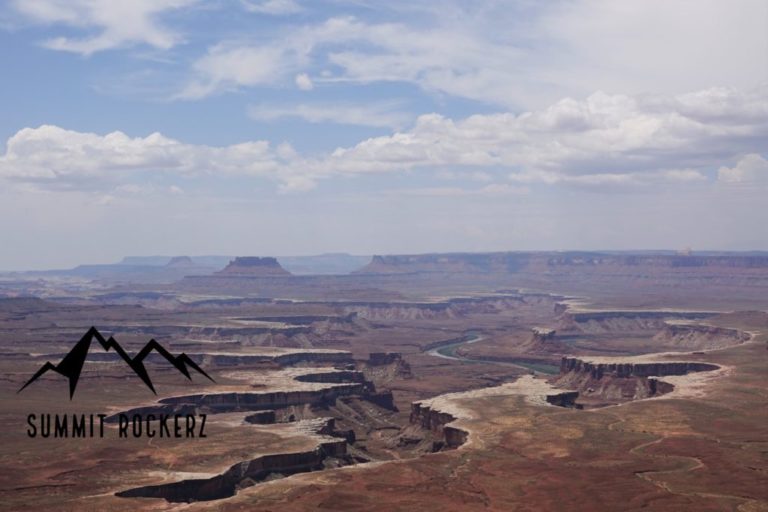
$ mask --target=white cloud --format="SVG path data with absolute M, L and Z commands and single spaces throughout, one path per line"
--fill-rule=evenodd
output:
M 54 186 L 97 187 L 100 181 L 109 182 L 124 179 L 138 172 L 188 174 L 193 175 L 211 172 L 245 175 L 269 175 L 277 170 L 282 160 L 272 149 L 267 141 L 254 141 L 223 147 L 185 144 L 157 133 L 144 137 L 132 138 L 118 131 L 103 135 L 66 130 L 56 126 L 44 125 L 38 128 L 26 128 L 19 131 L 7 141 L 6 153 L 0 157 L 0 177 L 17 181 L 32 182 Z M 127 185 L 126 193 L 132 191 L 131 185 Z
M 250 106 L 248 110 L 249 116 L 254 119 L 267 121 L 289 117 L 299 118 L 312 123 L 331 123 L 364 126 L 396 128 L 403 126 L 412 119 L 411 115 L 401 109 L 401 104 L 397 102 L 380 102 L 356 104 L 340 102 L 334 103 L 298 104 L 281 106 L 272 104 L 256 105 Z
M 230 41 L 220 43 L 208 49 L 205 55 L 194 62 L 192 69 L 192 76 L 174 98 L 179 99 L 199 99 L 219 92 L 237 90 L 243 87 L 261 86 L 280 84 L 293 75 L 295 83 L 304 82 L 296 76 L 312 62 L 311 54 L 318 45 L 330 42 L 350 41 L 359 38 L 359 33 L 365 27 L 350 18 L 332 18 L 323 23 L 305 27 L 293 28 L 287 32 L 271 39 L 263 39 L 256 42 Z
M 761 183 L 768 184 L 768 160 L 756 153 L 752 153 L 741 158 L 733 168 L 721 167 L 718 171 L 718 181 L 726 183 Z
M 159 49 L 169 49 L 180 41 L 180 36 L 172 30 L 160 24 L 156 18 L 165 12 L 189 6 L 198 0 L 132 0 L 128 2 L 118 2 L 110 0 L 15 0 L 12 5 L 20 13 L 33 22 L 49 25 L 64 25 L 89 32 L 94 28 L 101 31 L 96 35 L 79 39 L 59 37 L 46 40 L 42 43 L 48 48 L 88 55 L 100 51 L 140 44 L 146 44 Z
M 431 92 L 466 98 L 509 108 L 538 108 L 566 95 L 582 96 L 599 89 L 637 94 L 648 91 L 671 95 L 711 86 L 749 88 L 768 79 L 768 60 L 757 58 L 768 46 L 768 33 L 765 29 L 768 4 L 761 0 L 684 0 L 672 3 L 662 0 L 627 3 L 604 0 L 577 0 L 569 2 L 473 3 L 447 1 L 428 6 L 397 2 L 377 9 L 394 9 L 398 23 L 377 21 L 375 7 L 369 19 L 340 16 L 306 25 L 285 24 L 266 34 L 258 34 L 249 41 L 240 40 L 213 47 L 194 68 L 194 76 L 184 91 L 197 91 L 197 95 L 187 93 L 185 97 L 199 97 L 236 88 L 285 83 L 298 72 L 314 69 L 321 75 L 315 80 L 335 83 L 407 82 Z M 249 71 L 255 67 L 251 60 L 230 58 L 253 52 L 279 55 L 278 59 L 255 64 L 268 79 L 253 80 Z
M 221 44 L 210 49 L 206 55 L 195 62 L 193 67 L 198 78 L 188 83 L 174 98 L 179 99 L 199 99 L 222 90 L 233 90 L 242 86 L 253 86 L 273 83 L 279 80 L 287 71 L 291 70 L 295 60 L 287 54 L 290 49 L 273 46 L 256 47 L 234 46 Z
M 572 2 L 557 2 L 539 18 L 536 33 L 554 49 L 545 65 L 548 76 L 554 81 L 564 80 L 581 91 L 590 91 L 598 88 L 635 93 L 646 91 L 669 94 L 719 85 L 748 88 L 768 79 L 768 60 L 761 57 L 768 47 L 768 32 L 765 27 L 768 16 L 768 4 L 762 0 L 737 0 L 726 2 L 718 0 L 645 0 L 641 2 L 618 2 L 611 0 L 579 0 Z
M 713 106 L 691 103 L 689 94 L 677 97 L 611 95 L 596 93 L 582 101 L 565 99 L 543 110 L 514 115 L 509 113 L 471 116 L 458 122 L 436 114 L 421 115 L 412 129 L 387 136 L 368 139 L 352 147 L 336 149 L 325 163 L 330 168 L 361 172 L 378 172 L 393 169 L 475 167 L 487 170 L 496 168 L 512 170 L 521 177 L 536 175 L 542 182 L 584 181 L 588 178 L 561 179 L 556 176 L 593 176 L 592 181 L 628 180 L 627 174 L 650 173 L 661 181 L 697 180 L 700 170 L 713 169 L 723 161 L 745 152 L 768 149 L 768 86 L 745 93 L 733 90 L 698 93 L 695 98 L 716 97 L 721 110 L 717 117 L 710 116 Z M 624 176 L 611 179 L 608 175 Z
M 300 74 L 296 75 L 295 80 L 296 86 L 301 90 L 307 91 L 312 90 L 314 86 L 312 81 L 309 76 L 305 72 Z
M 458 121 L 436 114 L 421 115 L 410 129 L 364 140 L 357 144 L 318 156 L 301 155 L 286 143 L 273 147 L 268 141 L 254 141 L 222 147 L 186 144 L 157 133 L 133 139 L 120 131 L 102 135 L 72 131 L 53 126 L 22 129 L 8 140 L 6 153 L 0 157 L 0 178 L 55 187 L 97 187 L 99 182 L 127 181 L 135 173 L 205 174 L 264 177 L 278 182 L 282 190 L 307 190 L 323 179 L 333 176 L 432 169 L 435 175 L 473 182 L 507 178 L 513 182 L 605 188 L 680 184 L 689 185 L 706 180 L 706 174 L 744 154 L 768 152 L 768 85 L 748 92 L 719 89 L 678 96 L 633 96 L 596 93 L 583 100 L 564 99 L 544 109 L 515 115 L 510 113 L 476 115 Z M 316 122 L 344 122 L 348 123 L 395 122 L 386 107 L 329 106 L 253 107 L 251 115 L 264 119 L 294 115 Z M 747 181 L 764 176 L 765 159 L 756 154 L 744 158 L 735 168 L 719 170 L 720 181 Z M 491 183 L 485 193 L 505 190 Z
M 282 15 L 293 14 L 301 11 L 302 9 L 300 5 L 293 0 L 268 0 L 257 2 L 241 0 L 241 2 L 246 10 L 250 12 L 254 12 L 262 14 L 277 15 Z

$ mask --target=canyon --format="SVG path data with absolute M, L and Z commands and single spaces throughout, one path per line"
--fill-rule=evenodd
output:
M 0 452 L 0 499 L 10 510 L 33 507 L 67 510 L 419 510 L 550 510 L 639 509 L 760 510 L 768 501 L 759 479 L 768 471 L 761 450 L 765 440 L 768 263 L 764 255 L 730 254 L 504 252 L 500 253 L 377 256 L 353 273 L 291 274 L 273 257 L 129 259 L 114 268 L 88 269 L 89 283 L 37 274 L 0 282 L 0 398 L 4 405 L 0 425 L 7 438 Z M 154 352 L 143 359 L 158 395 L 154 396 L 111 350 L 88 354 L 72 401 L 63 376 L 49 372 L 19 395 L 15 393 L 45 361 L 60 362 L 90 324 L 117 337 L 128 354 L 136 354 L 151 338 L 174 354 L 184 354 L 215 381 L 194 374 L 187 380 Z M 103 438 L 31 439 L 24 420 L 31 414 L 104 415 Z M 119 436 L 122 418 L 145 418 L 204 417 L 206 436 L 192 438 Z

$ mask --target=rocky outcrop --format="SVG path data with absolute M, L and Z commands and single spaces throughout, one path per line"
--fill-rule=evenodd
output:
M 443 431 L 445 446 L 449 448 L 457 448 L 462 445 L 467 441 L 468 437 L 468 432 L 459 428 L 454 427 L 449 425 L 443 426 Z
M 469 433 L 454 426 L 448 426 L 448 424 L 458 419 L 451 414 L 433 409 L 422 402 L 415 402 L 411 404 L 410 423 L 418 425 L 423 429 L 428 430 L 442 438 L 444 445 L 449 448 L 456 448 L 466 441 Z
M 539 308 L 546 310 L 552 307 L 555 298 L 545 294 L 505 294 L 477 297 L 461 297 L 438 302 L 360 302 L 348 303 L 344 305 L 344 313 L 354 313 L 361 318 L 374 321 L 389 320 L 453 319 L 476 314 L 492 314 L 506 311 Z
M 588 334 L 600 334 L 618 332 L 625 333 L 654 332 L 663 328 L 667 325 L 666 321 L 673 318 L 678 319 L 693 320 L 711 317 L 715 313 L 705 312 L 679 312 L 649 311 L 607 311 L 569 312 L 565 311 L 560 317 L 558 323 L 558 329 L 569 332 L 576 332 Z
M 367 389 L 373 389 L 373 384 L 365 380 L 365 375 L 361 372 L 350 370 L 341 370 L 330 372 L 326 371 L 317 373 L 309 373 L 294 377 L 295 380 L 302 382 L 329 383 L 364 383 Z
M 514 349 L 521 354 L 527 355 L 538 354 L 543 354 L 556 355 L 563 354 L 568 352 L 568 347 L 557 339 L 557 333 L 554 329 L 546 327 L 533 327 L 530 336 L 515 345 Z
M 334 405 L 337 399 L 342 396 L 363 395 L 367 392 L 367 385 L 360 383 L 353 384 L 342 384 L 318 390 L 259 392 L 239 392 L 189 395 L 160 399 L 161 404 L 188 404 L 200 407 L 205 407 L 214 412 L 224 412 L 275 409 L 307 404 L 314 406 L 329 406 Z
M 542 342 L 551 341 L 555 339 L 556 333 L 555 329 L 544 327 L 532 327 L 532 332 L 534 340 Z
M 370 353 L 368 360 L 359 362 L 357 366 L 365 375 L 367 379 L 380 383 L 387 383 L 397 378 L 412 378 L 412 373 L 411 368 L 409 363 L 403 359 L 402 354 L 394 352 L 388 353 Z
M 601 360 L 593 361 L 586 361 L 578 358 L 564 357 L 561 362 L 560 374 L 552 381 L 559 387 L 578 390 L 581 398 L 605 404 L 647 398 L 670 392 L 674 389 L 673 385 L 660 379 L 665 376 L 677 376 L 695 372 L 710 371 L 720 369 L 717 365 L 701 362 L 671 361 L 645 361 L 629 362 Z
M 299 452 L 265 455 L 235 464 L 222 474 L 206 479 L 190 479 L 167 484 L 145 486 L 118 492 L 115 496 L 124 497 L 139 497 L 162 498 L 169 502 L 209 501 L 233 496 L 239 488 L 247 487 L 270 478 L 279 478 L 299 473 L 324 469 L 331 458 L 335 467 L 352 464 L 356 461 L 347 454 L 347 442 L 343 440 L 322 441 L 314 450 Z M 316 432 L 321 433 L 329 428 L 328 420 L 320 425 Z M 334 430 L 332 424 L 329 429 Z
M 589 374 L 591 378 L 598 379 L 608 376 L 623 378 L 634 377 L 647 377 L 651 376 L 660 377 L 668 375 L 684 375 L 691 372 L 718 370 L 719 366 L 710 363 L 698 362 L 674 361 L 632 362 L 595 362 L 569 357 L 562 357 L 560 370 L 561 374 L 572 372 Z
M 735 329 L 696 324 L 666 324 L 663 329 L 654 336 L 653 341 L 666 345 L 682 349 L 697 350 L 706 350 L 717 349 L 740 344 L 748 341 L 752 337 L 749 333 Z
M 244 418 L 247 423 L 256 424 L 274 424 L 276 421 L 276 412 L 273 410 L 263 410 L 265 411 L 260 411 L 253 414 L 249 415 Z
M 236 257 L 222 270 L 216 273 L 220 275 L 266 276 L 290 276 L 291 274 L 280 266 L 276 258 L 272 257 Z
M 546 402 L 556 406 L 570 408 L 582 409 L 582 405 L 575 403 L 579 396 L 579 392 L 575 391 L 567 391 L 567 392 L 548 394 L 545 397 Z
M 164 398 L 158 401 L 157 405 L 147 406 L 122 411 L 122 414 L 181 414 L 194 413 L 198 408 L 211 413 L 220 413 L 242 411 L 271 411 L 274 415 L 274 410 L 306 405 L 325 408 L 334 406 L 339 398 L 355 396 L 392 411 L 397 411 L 391 391 L 377 391 L 373 382 L 366 380 L 364 373 L 352 370 L 339 370 L 303 374 L 292 377 L 295 381 L 313 383 L 325 383 L 329 386 L 319 386 L 315 389 L 282 390 L 257 392 L 253 391 L 186 395 Z M 115 422 L 119 413 L 106 420 Z
M 387 391 L 373 392 L 368 393 L 361 398 L 376 405 L 382 408 L 392 411 L 399 411 L 394 402 L 394 397 L 391 391 Z

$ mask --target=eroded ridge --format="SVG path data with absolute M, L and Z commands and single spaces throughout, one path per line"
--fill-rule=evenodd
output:
M 609 405 L 616 403 L 654 397 L 672 392 L 676 387 L 667 377 L 678 377 L 700 372 L 710 372 L 721 370 L 721 365 L 698 361 L 662 360 L 659 356 L 646 355 L 634 357 L 596 357 L 588 358 L 562 357 L 559 375 L 552 379 L 554 385 L 579 390 L 582 405 L 593 406 Z
M 306 406 L 327 408 L 334 406 L 341 397 L 357 397 L 389 410 L 396 410 L 391 391 L 377 391 L 373 382 L 366 379 L 364 373 L 353 370 L 344 370 L 309 368 L 287 368 L 274 372 L 264 373 L 240 371 L 227 374 L 230 378 L 242 379 L 252 386 L 265 386 L 267 389 L 257 391 L 239 387 L 229 392 L 201 393 L 163 398 L 155 404 L 126 410 L 112 415 L 107 418 L 108 423 L 117 421 L 119 415 L 130 416 L 138 414 L 186 414 L 202 411 L 213 414 L 230 412 L 280 410 Z M 266 382 L 271 383 L 267 388 Z
M 410 418 L 412 429 L 404 428 L 404 436 L 413 435 L 414 428 L 428 431 L 438 436 L 433 442 L 433 452 L 446 448 L 450 449 L 469 445 L 478 440 L 473 437 L 475 432 L 470 422 L 477 418 L 478 414 L 471 406 L 471 401 L 487 397 L 519 395 L 523 397 L 528 404 L 539 406 L 577 407 L 575 401 L 578 396 L 578 392 L 556 388 L 545 380 L 531 375 L 526 375 L 515 381 L 497 386 L 463 392 L 443 394 L 433 398 L 412 403 Z
M 119 497 L 162 498 L 169 502 L 210 501 L 234 496 L 238 490 L 265 481 L 297 474 L 353 464 L 357 462 L 347 451 L 347 441 L 331 437 L 335 427 L 335 421 L 332 417 L 313 420 L 305 420 L 301 425 L 306 432 L 316 434 L 319 443 L 314 449 L 303 451 L 260 455 L 252 459 L 236 463 L 224 472 L 215 476 L 207 478 L 187 479 L 171 483 L 138 487 L 115 493 Z

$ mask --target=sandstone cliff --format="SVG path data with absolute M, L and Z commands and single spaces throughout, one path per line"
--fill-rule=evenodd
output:
M 561 313 L 558 320 L 558 329 L 568 332 L 576 332 L 588 334 L 600 334 L 616 332 L 627 333 L 637 333 L 651 331 L 658 331 L 667 325 L 666 321 L 672 318 L 690 320 L 709 318 L 715 313 L 703 312 L 627 311 L 598 311 L 570 312 L 561 308 Z
M 697 372 L 717 370 L 719 366 L 710 363 L 682 361 L 654 361 L 646 359 L 640 359 L 632 362 L 617 360 L 613 358 L 599 358 L 595 360 L 586 360 L 569 357 L 562 357 L 560 373 L 553 381 L 556 386 L 578 390 L 582 399 L 590 399 L 595 403 L 612 403 L 647 398 L 670 392 L 675 387 L 659 378 L 666 376 L 674 376 L 685 375 L 691 372 Z
M 270 454 L 261 456 L 232 465 L 228 470 L 214 477 L 206 479 L 191 479 L 165 484 L 145 486 L 114 493 L 120 497 L 143 497 L 162 498 L 169 502 L 187 502 L 215 500 L 232 496 L 241 488 L 247 487 L 270 478 L 279 478 L 295 474 L 323 469 L 328 466 L 337 467 L 355 463 L 354 459 L 347 454 L 347 441 L 323 437 L 315 449 L 301 452 Z M 333 419 L 316 422 L 315 432 L 326 437 L 328 432 L 333 430 Z
M 666 345 L 678 347 L 682 349 L 701 350 L 708 350 L 722 348 L 743 343 L 751 338 L 749 333 L 735 329 L 695 324 L 667 324 L 653 339 Z

